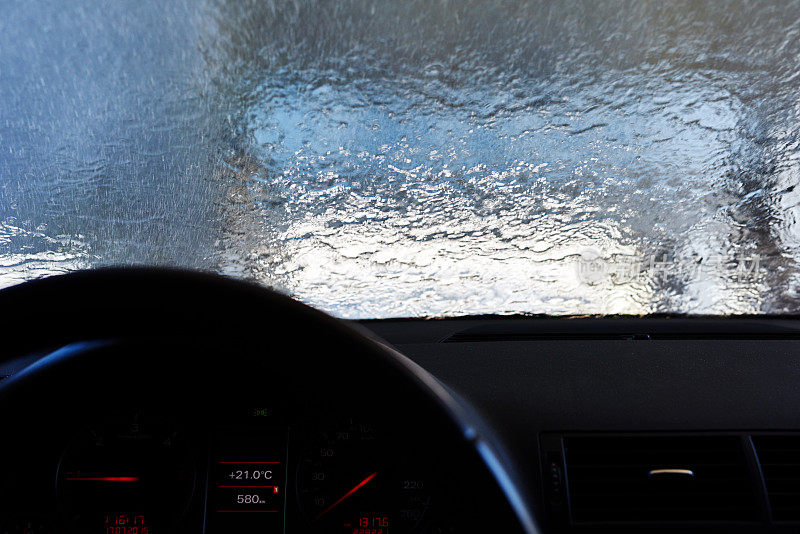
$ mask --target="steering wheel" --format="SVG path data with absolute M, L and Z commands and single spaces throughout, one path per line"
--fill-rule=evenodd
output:
M 0 459 L 44 457 L 57 435 L 82 425 L 94 415 L 124 406 L 146 407 L 197 421 L 202 426 L 209 417 L 225 418 L 240 406 L 267 398 L 286 412 L 311 422 L 351 411 L 369 412 L 417 445 L 430 448 L 442 464 L 442 470 L 458 504 L 447 513 L 464 515 L 460 524 L 473 531 L 485 529 L 530 533 L 538 532 L 533 515 L 505 455 L 490 430 L 462 399 L 458 399 L 425 370 L 355 325 L 334 318 L 283 295 L 254 284 L 209 274 L 170 269 L 116 268 L 80 272 L 32 281 L 0 291 L 0 322 L 5 330 L 3 358 L 36 353 L 43 357 L 0 384 L 0 416 L 6 435 L 16 437 L 0 444 Z

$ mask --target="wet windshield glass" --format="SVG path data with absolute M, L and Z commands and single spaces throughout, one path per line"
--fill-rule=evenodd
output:
M 0 286 L 84 267 L 123 264 L 172 265 L 204 269 L 256 280 L 345 318 L 515 313 L 776 313 L 800 311 L 798 292 L 800 140 L 800 3 L 660 2 L 294 1 L 252 2 L 209 0 L 198 2 L 26 0 L 0 3 Z

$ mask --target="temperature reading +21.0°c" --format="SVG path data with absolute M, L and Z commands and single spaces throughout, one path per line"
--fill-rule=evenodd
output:
M 261 480 L 268 481 L 273 479 L 273 470 L 247 470 L 237 469 L 231 471 L 228 475 L 229 480 Z

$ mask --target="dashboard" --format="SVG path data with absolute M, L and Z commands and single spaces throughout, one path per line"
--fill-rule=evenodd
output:
M 0 405 L 0 534 L 68 533 L 125 534 L 261 532 L 265 533 L 421 534 L 473 532 L 535 533 L 682 532 L 791 533 L 800 530 L 800 326 L 795 318 L 499 318 L 375 321 L 346 324 L 260 288 L 207 275 L 116 270 L 70 275 L 0 292 L 0 321 L 10 333 L 0 367 Z
M 3 360 L 8 377 L 0 382 L 0 415 L 4 439 L 0 440 L 0 534 L 69 533 L 83 534 L 258 533 L 425 534 L 482 531 L 527 532 L 512 474 L 491 428 L 435 379 L 369 334 L 262 288 L 208 275 L 173 272 L 125 270 L 77 274 L 33 283 L 0 293 L 0 309 L 16 311 L 5 319 L 14 356 Z M 70 303 L 70 314 L 42 313 L 53 302 Z M 16 323 L 38 324 L 39 334 L 29 338 Z M 245 316 L 212 312 L 235 309 Z
M 568 533 L 799 532 L 800 520 L 800 322 L 795 317 L 679 317 L 541 318 L 486 317 L 427 321 L 369 321 L 363 324 L 461 395 L 488 420 L 505 445 L 535 511 L 541 532 Z
M 157 532 L 323 532 L 357 534 L 452 531 L 459 522 L 450 520 L 449 477 L 439 466 L 448 459 L 429 447 L 420 448 L 420 440 L 396 432 L 370 415 L 311 421 L 292 420 L 279 406 L 266 401 L 257 405 L 247 403 L 211 415 L 204 411 L 202 419 L 161 411 L 131 409 L 94 416 L 50 437 L 51 446 L 32 455 L 23 450 L 15 451 L 13 463 L 4 465 L 3 501 L 6 506 L 6 532 L 53 531 L 117 534 L 153 534 Z

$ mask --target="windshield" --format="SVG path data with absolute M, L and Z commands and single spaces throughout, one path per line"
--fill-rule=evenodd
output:
M 140 264 L 198 268 L 256 280 L 340 317 L 358 318 L 527 313 L 566 314 L 654 313 L 783 313 L 800 311 L 798 292 L 800 141 L 800 3 L 625 2 L 405 1 L 106 1 L 21 0 L 0 2 L 0 286 L 46 275 L 101 265 Z

